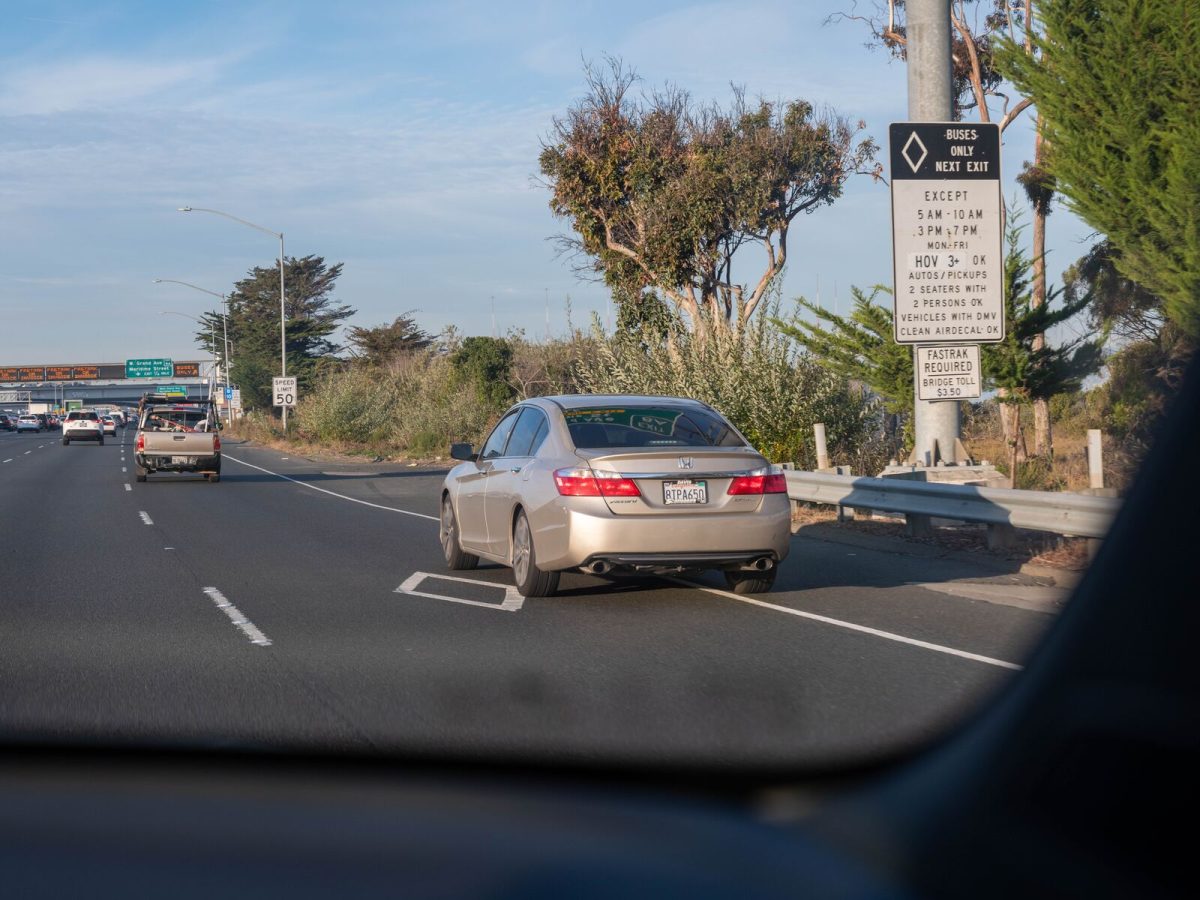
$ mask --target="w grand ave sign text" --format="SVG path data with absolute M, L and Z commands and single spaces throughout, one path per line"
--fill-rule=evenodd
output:
M 900 344 L 990 343 L 1004 339 L 1002 227 L 999 127 L 994 124 L 944 123 L 892 123 L 889 130 L 890 148 L 895 297 L 894 338 Z

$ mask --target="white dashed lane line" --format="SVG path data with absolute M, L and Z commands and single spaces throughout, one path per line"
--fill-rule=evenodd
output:
M 130 484 L 125 482 L 124 486 L 124 490 L 127 491 L 131 491 L 132 489 Z
M 203 591 L 229 618 L 234 625 L 245 634 L 253 645 L 268 647 L 272 645 L 272 641 L 260 630 L 235 606 L 215 587 L 204 587 Z
M 147 512 L 143 511 L 139 511 L 139 515 L 143 521 L 145 525 L 153 525 L 153 521 Z

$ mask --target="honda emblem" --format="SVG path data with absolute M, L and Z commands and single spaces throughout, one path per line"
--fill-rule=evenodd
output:
M 694 459 L 691 457 L 679 457 L 677 461 L 678 468 L 683 469 L 694 469 Z

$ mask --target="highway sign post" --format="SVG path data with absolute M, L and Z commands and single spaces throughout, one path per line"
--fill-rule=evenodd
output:
M 900 344 L 1000 342 L 1004 336 L 1002 214 L 999 128 L 996 124 L 944 123 L 892 123 L 889 128 L 892 183 L 893 246 L 895 282 L 894 338 Z
M 979 344 L 950 346 L 917 346 L 916 351 L 917 397 L 919 401 L 941 401 L 980 398 L 982 383 Z
M 297 377 L 274 377 L 273 382 L 273 405 L 286 408 L 295 407 L 297 398 Z
M 175 376 L 174 362 L 170 359 L 126 359 L 125 364 L 125 378 L 171 378 Z

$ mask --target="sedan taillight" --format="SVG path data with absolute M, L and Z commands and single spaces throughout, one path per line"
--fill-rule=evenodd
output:
M 756 470 L 745 475 L 737 476 L 732 479 L 727 490 L 729 495 L 754 495 L 787 493 L 786 477 L 778 466 L 771 466 Z
M 588 468 L 566 468 L 557 470 L 554 474 L 555 483 L 560 495 L 571 496 L 640 497 L 640 492 L 635 482 L 618 474 L 592 470 Z

